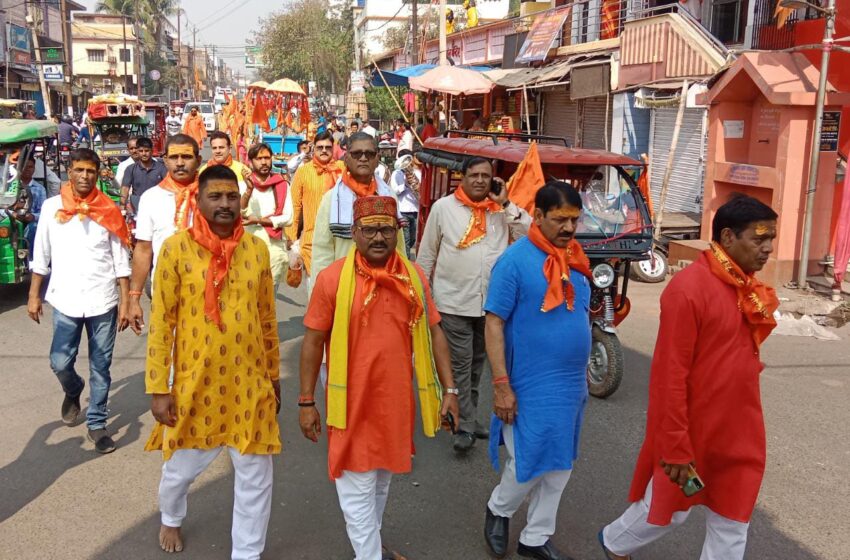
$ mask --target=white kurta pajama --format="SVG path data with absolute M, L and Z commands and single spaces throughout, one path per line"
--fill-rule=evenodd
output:
M 273 227 L 280 230 L 292 224 L 293 218 L 293 208 L 290 190 L 287 188 L 286 198 L 283 209 L 281 214 L 276 214 L 277 208 L 274 186 L 262 191 L 255 187 L 252 192 L 248 207 L 243 212 L 244 217 L 268 218 L 271 222 Z M 280 239 L 272 239 L 264 227 L 257 225 L 244 226 L 246 231 L 264 241 L 269 249 L 272 276 L 275 287 L 279 285 L 280 279 L 284 277 L 289 261 L 285 235 Z M 242 189 L 243 195 L 246 189 Z

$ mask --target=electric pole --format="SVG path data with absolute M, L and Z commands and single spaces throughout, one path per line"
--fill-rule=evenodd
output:
M 440 53 L 439 62 L 440 65 L 447 65 L 447 53 L 446 26 L 447 22 L 446 13 L 446 0 L 440 0 L 439 5 L 439 55 Z
M 67 10 L 67 4 L 66 0 L 60 0 L 60 4 L 62 28 L 62 35 L 64 47 L 64 51 L 63 56 L 65 64 L 64 80 L 67 114 L 73 114 L 73 87 L 72 44 L 70 28 L 70 15 Z
M 49 94 L 44 77 L 44 70 L 41 61 L 41 56 L 37 29 L 41 22 L 35 20 L 29 8 L 29 3 L 25 3 L 26 20 L 31 32 L 36 59 L 36 63 L 45 113 L 45 117 L 49 120 L 52 115 L 51 111 Z
M 137 95 L 140 99 L 142 95 L 142 82 L 143 78 L 142 73 L 142 56 L 139 32 L 139 15 L 138 11 L 140 2 L 134 2 L 134 32 L 136 40 L 136 59 L 138 68 L 137 77 Z
M 128 56 L 129 52 L 127 46 L 126 24 L 127 26 L 126 16 L 122 15 L 123 53 L 125 54 L 122 56 L 124 69 L 123 78 L 124 83 L 122 89 L 122 93 L 127 93 L 131 89 L 130 84 L 128 81 Z M 136 58 L 138 58 L 138 53 L 136 53 Z
M 193 29 L 192 56 L 191 59 L 191 71 L 192 97 L 193 99 L 197 97 L 197 73 L 196 64 L 197 60 L 196 41 L 197 28 L 196 25 Z
M 183 96 L 181 94 L 182 88 L 182 58 L 181 27 L 180 18 L 182 10 L 178 5 L 177 12 L 177 35 L 178 51 L 177 55 L 178 77 L 178 99 Z
M 412 61 L 411 66 L 419 64 L 418 45 L 418 39 L 419 35 L 418 30 L 418 0 L 413 0 L 412 7 L 412 37 L 413 37 L 411 49 L 411 53 Z

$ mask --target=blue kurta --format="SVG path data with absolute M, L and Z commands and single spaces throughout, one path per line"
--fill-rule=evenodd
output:
M 514 430 L 517 479 L 523 483 L 550 471 L 571 469 L 577 453 L 584 406 L 587 400 L 586 370 L 591 346 L 591 335 L 588 311 L 590 295 L 589 280 L 579 272 L 571 271 L 570 278 L 575 290 L 574 312 L 569 311 L 565 305 L 545 313 L 541 309 L 548 285 L 542 269 L 547 255 L 524 237 L 507 249 L 493 268 L 485 310 L 505 320 L 505 356 L 511 386 L 516 395 L 518 412 L 513 424 Z M 502 443 L 502 421 L 493 414 L 490 435 L 490 457 L 495 469 L 499 470 L 498 448 Z

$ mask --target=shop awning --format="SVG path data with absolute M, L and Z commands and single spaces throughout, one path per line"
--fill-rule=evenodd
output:
M 391 71 L 382 70 L 383 77 L 389 86 L 398 87 L 409 87 L 409 79 L 415 77 L 419 77 L 438 65 L 425 63 Z M 378 72 L 375 69 L 372 74 L 371 85 L 375 87 L 384 87 L 384 82 Z M 471 66 L 460 66 L 463 68 L 479 72 L 491 71 L 491 67 Z
M 495 70 L 483 73 L 497 85 L 512 90 L 527 88 L 543 87 L 569 82 L 563 79 L 568 76 L 572 65 L 572 60 L 562 60 L 549 65 L 533 68 L 519 68 L 511 70 Z

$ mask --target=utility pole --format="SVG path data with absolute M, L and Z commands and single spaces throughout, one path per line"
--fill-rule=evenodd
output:
M 29 3 L 25 3 L 26 17 L 26 21 L 30 29 L 32 37 L 36 60 L 36 66 L 38 70 L 38 74 L 45 112 L 45 117 L 49 120 L 52 116 L 49 93 L 47 87 L 44 77 L 44 70 L 41 61 L 41 56 L 37 30 L 38 25 L 42 22 L 35 20 L 29 9 Z
M 440 53 L 439 62 L 440 65 L 447 65 L 447 53 L 446 26 L 447 22 L 446 13 L 446 0 L 440 0 L 439 5 L 439 55 Z
M 181 27 L 180 18 L 182 10 L 178 5 L 177 12 L 177 35 L 178 51 L 177 55 L 178 77 L 178 98 L 182 97 L 181 96 L 182 84 L 182 58 Z
M 419 64 L 418 45 L 418 39 L 419 35 L 418 30 L 418 0 L 413 0 L 412 7 L 412 19 L 411 23 L 412 29 L 412 38 L 411 55 L 412 61 L 411 66 Z
M 126 56 L 122 56 L 123 60 L 124 69 L 123 76 L 124 80 L 124 84 L 122 89 L 122 93 L 127 93 L 130 89 L 130 83 L 128 80 L 128 70 L 127 65 L 128 63 L 126 54 L 130 54 L 129 53 L 127 46 L 126 23 L 127 25 L 126 16 L 122 15 L 122 23 L 123 45 L 123 50 Z M 138 53 L 136 53 L 136 58 L 138 58 Z
M 193 29 L 192 56 L 191 59 L 191 76 L 190 81 L 192 85 L 192 97 L 193 99 L 197 98 L 197 77 L 196 62 L 197 58 L 196 41 L 197 28 L 196 25 Z
M 219 84 L 218 67 L 218 62 L 216 58 L 216 47 L 214 44 L 212 47 L 212 53 L 213 75 L 213 92 L 215 92 Z M 215 95 L 215 93 L 212 94 Z
M 142 56 L 140 39 L 139 34 L 139 15 L 138 11 L 140 2 L 134 2 L 134 32 L 136 40 L 136 64 L 138 68 L 137 75 L 137 95 L 140 99 L 142 95 L 142 83 L 143 79 L 142 72 Z
M 67 10 L 67 0 L 60 0 L 60 5 L 62 28 L 62 35 L 64 47 L 64 56 L 65 66 L 64 79 L 67 114 L 71 115 L 73 112 L 73 70 L 72 41 L 70 29 L 70 15 Z
M 206 89 L 206 91 L 209 91 L 210 73 L 210 65 L 209 61 L 207 45 L 205 45 L 204 48 L 205 75 L 205 82 L 204 86 Z

